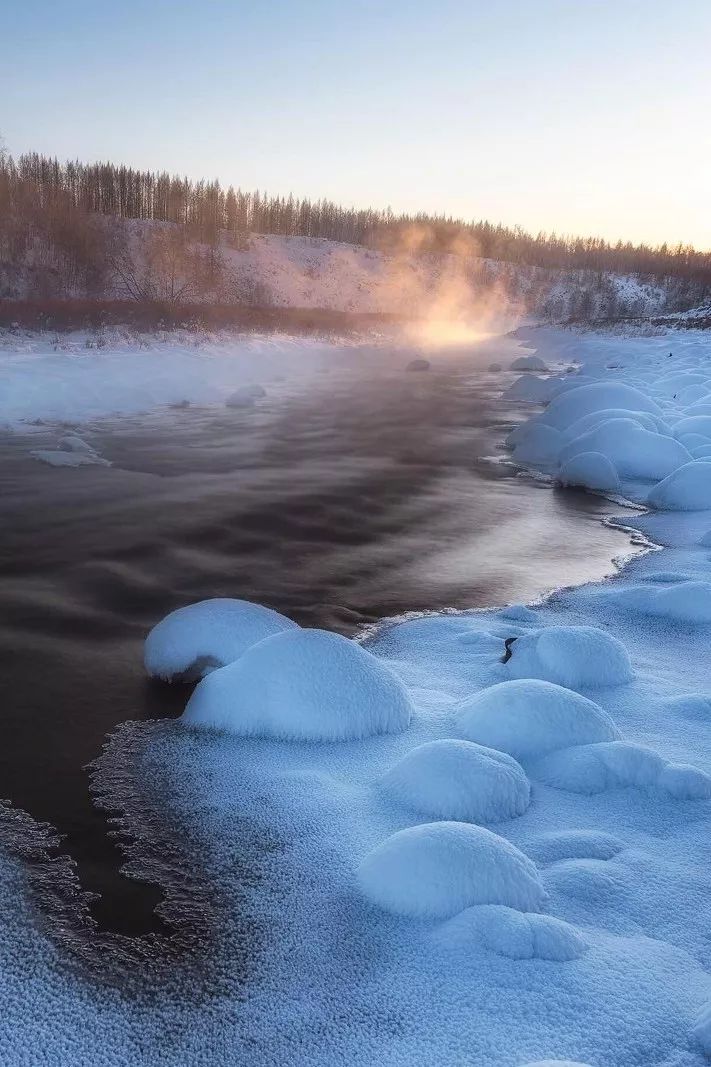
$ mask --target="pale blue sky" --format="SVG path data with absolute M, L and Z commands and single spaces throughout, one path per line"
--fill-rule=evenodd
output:
M 654 241 L 681 240 L 711 249 L 711 0 L 490 0 L 381 0 L 231 0 L 122 0 L 0 0 L 0 131 L 13 154 L 33 148 L 62 158 L 109 159 L 286 194 L 327 196 L 343 203 L 436 211 L 538 228 Z

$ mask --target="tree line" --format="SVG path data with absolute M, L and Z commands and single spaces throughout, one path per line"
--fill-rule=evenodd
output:
M 711 252 L 700 252 L 687 245 L 612 243 L 596 237 L 581 238 L 545 233 L 531 234 L 518 227 L 512 228 L 484 221 L 471 222 L 441 215 L 395 214 L 389 209 L 343 207 L 329 200 L 274 196 L 220 185 L 218 181 L 192 180 L 162 172 L 147 171 L 110 163 L 60 162 L 37 153 L 23 154 L 17 160 L 0 152 L 0 238 L 7 253 L 27 243 L 27 236 L 44 228 L 65 254 L 70 267 L 79 274 L 87 272 L 97 238 L 85 221 L 96 216 L 178 223 L 192 239 L 217 247 L 223 234 L 234 247 L 245 247 L 250 233 L 323 238 L 391 252 L 404 248 L 437 253 L 465 251 L 487 258 L 538 267 L 684 278 L 703 287 L 711 285 Z

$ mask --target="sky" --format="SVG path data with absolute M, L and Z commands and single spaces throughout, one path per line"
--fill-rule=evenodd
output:
M 0 0 L 0 134 L 13 155 L 32 149 L 64 159 L 110 160 L 294 196 L 327 197 L 344 204 L 443 213 L 542 230 L 652 242 L 688 243 L 711 250 L 711 0 L 350 0 L 119 0 Z

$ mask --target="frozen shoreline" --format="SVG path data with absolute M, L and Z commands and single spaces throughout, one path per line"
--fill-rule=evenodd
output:
M 220 964 L 227 1001 L 239 1001 L 239 1010 L 204 1016 L 205 1007 L 166 998 L 141 1018 L 142 1063 L 199 1062 L 219 1044 L 226 1062 L 408 1064 L 431 1061 L 517 1065 L 551 1058 L 608 1067 L 701 1065 L 711 1040 L 705 1023 L 695 1029 L 711 993 L 706 931 L 711 918 L 710 805 L 700 780 L 668 769 L 689 764 L 711 771 L 711 693 L 705 666 L 711 616 L 706 616 L 711 577 L 711 546 L 698 543 L 711 528 L 711 510 L 642 512 L 624 522 L 663 547 L 636 559 L 607 581 L 559 591 L 537 606 L 413 619 L 374 635 L 365 646 L 400 679 L 415 709 L 409 730 L 360 740 L 321 744 L 186 733 L 180 725 L 145 726 L 147 760 L 173 781 L 175 811 L 192 826 L 215 882 L 236 904 L 225 912 Z M 540 913 L 561 925 L 541 926 L 530 896 L 524 912 L 495 901 L 465 909 L 447 920 L 395 918 L 363 899 L 354 873 L 363 857 L 394 833 L 429 820 L 382 791 L 380 780 L 416 746 L 460 736 L 456 719 L 463 702 L 512 677 L 510 665 L 501 662 L 506 638 L 530 638 L 558 626 L 593 626 L 622 642 L 631 657 L 634 676 L 600 688 L 585 673 L 585 656 L 572 678 L 549 677 L 602 708 L 627 746 L 615 762 L 602 763 L 588 742 L 553 751 L 541 763 L 517 752 L 531 787 L 526 810 L 494 824 L 492 831 L 532 860 L 546 900 Z M 577 354 L 590 372 L 625 351 L 636 385 L 656 372 L 667 340 L 541 335 L 559 361 Z M 118 1062 L 127 1054 L 128 1007 L 84 992 L 87 1008 L 72 1042 L 75 1063 L 90 1054 L 97 1017 L 108 1036 L 103 1045 Z M 244 885 L 244 867 L 236 864 L 234 822 L 245 817 L 275 840 L 273 852 L 251 857 L 259 876 L 255 885 Z M 78 996 L 37 943 L 27 948 L 43 970 L 42 984 L 69 1013 Z M 250 923 L 260 930 L 260 949 L 247 986 L 229 970 Z M 711 385 L 707 343 L 697 335 L 688 341 L 688 355 Z M 651 483 L 623 477 L 620 489 L 642 503 Z M 533 658 L 513 678 L 547 677 L 534 648 Z M 166 1024 L 174 1035 L 175 1057 L 160 1042 Z M 559 672 L 577 663 L 573 646 Z M 662 762 L 648 759 L 646 745 Z

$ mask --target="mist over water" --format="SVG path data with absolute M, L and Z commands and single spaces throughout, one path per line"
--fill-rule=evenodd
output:
M 543 487 L 500 462 L 502 436 L 522 412 L 497 400 L 502 380 L 461 357 L 436 361 L 429 372 L 408 374 L 391 362 L 365 374 L 342 367 L 305 385 L 290 380 L 271 387 L 265 403 L 253 410 L 187 408 L 149 416 L 99 421 L 83 434 L 114 466 L 56 470 L 31 460 L 28 448 L 53 447 L 51 432 L 5 435 L 0 441 L 4 517 L 0 527 L 0 695 L 7 725 L 0 760 L 4 796 L 39 820 L 46 820 L 67 836 L 62 848 L 76 859 L 83 886 L 102 895 L 91 910 L 102 927 L 137 935 L 160 927 L 153 911 L 161 891 L 118 875 L 121 853 L 106 833 L 106 819 L 90 802 L 86 764 L 99 754 L 107 732 L 124 720 L 177 716 L 183 709 L 190 689 L 149 682 L 142 667 L 142 643 L 148 628 L 176 606 L 212 596 L 240 597 L 270 605 L 301 623 L 355 634 L 362 625 L 405 612 L 485 606 L 533 598 L 556 586 L 608 574 L 611 558 L 625 550 L 627 537 L 599 522 L 612 508 L 596 498 Z

